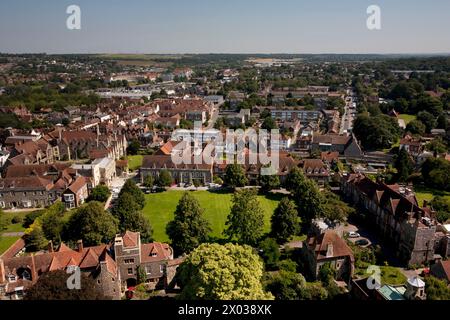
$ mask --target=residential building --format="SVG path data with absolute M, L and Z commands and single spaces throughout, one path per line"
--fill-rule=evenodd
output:
M 170 155 L 149 155 L 143 157 L 143 162 L 140 173 L 142 183 L 147 175 L 151 175 L 156 179 L 162 170 L 167 170 L 172 176 L 174 183 L 192 183 L 196 180 L 203 185 L 213 182 L 213 165 L 204 163 L 200 164 L 193 164 L 194 161 L 191 161 L 191 164 L 174 164 Z
M 88 185 L 85 178 L 79 175 L 75 180 L 63 194 L 62 197 L 64 203 L 67 209 L 72 209 L 77 207 L 81 205 L 85 202 L 88 197 Z
M 313 136 L 311 142 L 311 152 L 339 152 L 339 154 L 347 158 L 356 159 L 360 159 L 363 157 L 363 153 L 359 143 L 356 138 L 353 134 L 348 136 L 344 135 L 338 135 L 330 134 L 322 135 L 318 134 Z
M 341 178 L 341 191 L 347 199 L 363 208 L 368 223 L 372 223 L 379 233 L 395 251 L 398 258 L 406 265 L 418 265 L 427 263 L 434 259 L 435 249 L 435 240 L 436 226 L 435 213 L 428 207 L 419 207 L 414 194 L 406 189 L 402 189 L 397 185 L 387 185 L 381 181 L 376 182 L 361 174 L 349 174 Z
M 335 279 L 344 281 L 349 283 L 353 275 L 354 269 L 354 258 L 353 253 L 345 241 L 333 230 L 326 230 L 322 233 L 309 236 L 306 240 L 303 247 L 303 253 L 306 259 L 310 275 L 314 279 L 316 279 L 322 266 L 328 262 L 335 271 Z
M 120 282 L 121 283 L 119 268 L 113 258 L 114 252 L 110 245 L 102 245 L 84 248 L 82 241 L 78 241 L 78 245 L 76 251 L 62 243 L 57 250 L 53 251 L 53 245 L 49 243 L 48 252 L 44 253 L 25 255 L 21 254 L 25 245 L 22 239 L 21 239 L 0 257 L 0 298 L 5 297 L 6 299 L 17 300 L 22 298 L 25 291 L 37 282 L 40 276 L 45 273 L 58 270 L 68 270 L 78 267 L 80 271 L 88 274 L 94 279 L 97 286 L 108 299 L 120 300 L 121 296 Z
M 145 274 L 147 279 L 145 283 L 150 290 L 167 288 L 174 285 L 173 282 L 175 271 L 182 259 L 174 259 L 173 253 L 173 249 L 167 244 L 157 242 L 141 244 L 140 233 L 127 231 L 122 235 L 116 235 L 114 242 L 114 248 L 115 260 L 118 266 L 120 276 L 122 283 L 122 290 L 136 286 L 138 278 L 139 267 Z

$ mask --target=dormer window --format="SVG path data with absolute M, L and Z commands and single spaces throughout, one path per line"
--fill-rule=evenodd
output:
M 31 280 L 31 276 L 29 272 L 26 270 L 24 272 L 23 270 L 22 277 L 24 280 L 29 280 L 29 281 Z
M 7 276 L 7 278 L 8 282 L 13 283 L 11 282 L 15 282 L 17 281 L 17 277 L 15 275 L 11 274 Z

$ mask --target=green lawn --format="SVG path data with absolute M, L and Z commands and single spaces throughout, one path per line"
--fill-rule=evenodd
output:
M 414 189 L 415 193 L 419 206 L 423 206 L 423 201 L 425 200 L 429 202 L 435 197 L 438 196 L 443 196 L 448 200 L 450 201 L 450 192 L 449 192 L 438 190 L 433 189 L 421 186 L 415 186 Z
M 381 283 L 382 285 L 386 284 L 391 285 L 398 285 L 405 284 L 407 280 L 406 276 L 401 272 L 398 268 L 390 266 L 379 266 L 381 273 Z M 369 267 L 369 264 L 363 263 L 362 266 L 355 268 L 355 275 L 361 278 L 365 278 L 370 275 L 367 271 L 367 267 Z
M 29 211 L 25 212 L 2 212 L 0 216 L 0 225 L 5 225 L 6 229 L 0 230 L 0 236 L 2 233 L 9 232 L 22 232 L 26 229 L 22 226 L 22 222 L 17 223 L 15 224 L 11 223 L 11 220 L 16 216 L 20 217 L 23 220 L 27 214 L 31 212 L 32 211 Z
M 417 118 L 416 115 L 401 114 L 400 113 L 399 118 L 404 120 L 406 125 L 410 122 L 416 119 Z
M 139 169 L 142 165 L 143 160 L 143 156 L 141 155 L 136 155 L 132 156 L 128 156 L 128 164 L 129 170 L 133 171 Z
M 17 241 L 20 237 L 4 237 L 0 236 L 0 255 L 4 253 L 11 245 Z
M 13 224 L 11 221 L 13 217 L 18 216 L 23 219 L 29 212 L 2 212 L 0 216 L 0 224 L 6 228 L 0 230 L 0 254 L 7 250 L 19 237 L 16 236 L 12 237 L 3 236 L 4 233 L 24 232 L 25 228 L 22 226 L 22 222 L 17 223 Z
M 146 195 L 147 202 L 143 211 L 146 217 L 149 219 L 154 231 L 154 237 L 155 241 L 166 242 L 169 240 L 165 232 L 166 224 L 173 219 L 174 214 L 177 204 L 184 191 L 168 191 L 163 193 L 150 194 Z M 222 238 L 222 232 L 225 227 L 225 223 L 231 207 L 232 193 L 217 193 L 206 191 L 191 191 L 199 201 L 201 206 L 205 211 L 205 218 L 211 223 L 212 231 L 211 236 Z M 265 213 L 264 219 L 266 232 L 270 231 L 270 218 L 278 203 L 279 197 L 269 198 L 263 196 L 257 196 Z

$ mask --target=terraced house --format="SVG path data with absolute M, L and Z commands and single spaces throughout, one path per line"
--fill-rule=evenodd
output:
M 174 183 L 192 183 L 196 180 L 201 184 L 207 184 L 213 181 L 213 164 L 193 164 L 193 160 L 190 164 L 176 164 L 172 161 L 172 157 L 169 155 L 152 155 L 150 156 L 144 156 L 143 160 L 143 164 L 140 170 L 141 181 L 143 182 L 146 176 L 151 175 L 156 179 L 162 170 L 167 170 L 171 175 Z

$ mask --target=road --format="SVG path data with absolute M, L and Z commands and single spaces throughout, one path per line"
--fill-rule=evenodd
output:
M 212 109 L 211 116 L 207 126 L 206 125 L 205 130 L 213 129 L 216 122 L 218 118 L 220 105 L 215 105 Z
M 353 92 L 351 89 L 347 89 L 347 94 L 345 99 L 344 114 L 342 115 L 340 129 L 340 134 L 349 133 L 350 133 L 353 128 L 354 115 L 352 114 L 356 112 L 356 106 L 355 97 Z

